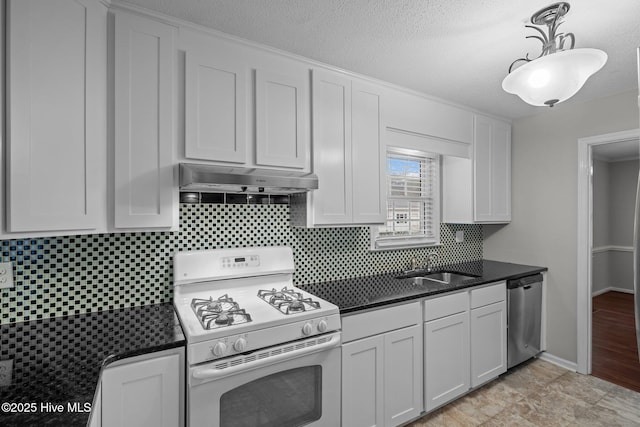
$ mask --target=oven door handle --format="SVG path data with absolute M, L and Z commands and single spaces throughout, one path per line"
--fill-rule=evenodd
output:
M 301 348 L 245 363 L 241 363 L 227 368 L 221 369 L 205 367 L 199 368 L 195 368 L 192 372 L 192 377 L 197 380 L 204 381 L 208 381 L 225 377 L 241 372 L 245 372 L 251 370 L 267 366 L 285 360 L 289 360 L 308 355 L 339 346 L 341 342 L 341 333 L 335 333 L 327 342 L 313 346 Z M 216 364 L 215 361 L 210 364 Z

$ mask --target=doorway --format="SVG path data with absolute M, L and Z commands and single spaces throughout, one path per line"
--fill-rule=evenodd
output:
M 593 199 L 592 228 L 593 243 L 592 250 L 592 358 L 591 375 L 636 391 L 640 391 L 640 364 L 637 353 L 633 295 L 634 289 L 634 265 L 633 242 L 636 196 L 639 167 L 638 142 L 631 140 L 626 142 L 603 144 L 592 147 L 592 195 Z
M 629 252 L 628 246 L 620 245 L 594 245 L 594 167 L 599 168 L 597 157 L 607 153 L 613 158 L 632 157 L 638 158 L 638 150 L 640 138 L 640 130 L 633 130 L 579 139 L 578 196 L 578 239 L 577 250 L 578 254 L 577 265 L 577 304 L 578 358 L 577 369 L 579 373 L 588 374 L 592 373 L 592 336 L 592 297 L 594 281 L 594 255 L 593 250 L 597 249 L 596 254 L 606 252 L 611 249 L 620 252 Z M 602 236 L 597 231 L 596 236 L 596 243 L 602 240 Z M 602 271 L 597 271 L 600 266 L 596 266 L 597 273 L 601 275 Z M 599 212 L 595 212 L 596 220 Z

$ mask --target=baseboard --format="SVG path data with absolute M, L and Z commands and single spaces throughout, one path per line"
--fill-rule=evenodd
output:
M 621 292 L 625 293 L 634 294 L 634 291 L 630 289 L 624 288 L 608 287 L 601 290 L 596 291 L 592 293 L 592 297 L 594 297 L 605 293 L 610 291 Z
M 554 364 L 561 367 L 574 372 L 577 372 L 577 363 L 571 362 L 551 354 L 545 351 L 538 356 L 538 358 Z

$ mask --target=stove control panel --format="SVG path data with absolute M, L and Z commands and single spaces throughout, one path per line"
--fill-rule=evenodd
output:
M 260 259 L 259 255 L 254 254 L 245 255 L 231 256 L 221 258 L 222 266 L 223 269 L 236 269 L 248 267 L 256 267 L 260 266 Z
M 188 356 L 190 365 L 219 359 L 267 348 L 287 342 L 308 338 L 329 332 L 341 330 L 340 314 L 332 315 L 303 320 L 269 328 L 238 334 L 231 335 L 221 338 L 189 345 Z

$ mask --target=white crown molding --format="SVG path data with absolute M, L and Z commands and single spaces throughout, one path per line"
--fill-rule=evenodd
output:
M 468 106 L 459 104 L 421 92 L 351 71 L 329 64 L 324 63 L 279 49 L 245 39 L 185 20 L 157 12 L 118 0 L 110 0 L 110 9 L 124 11 L 148 17 L 166 24 L 199 32 L 261 50 L 269 53 L 300 62 L 306 63 L 310 67 L 316 67 L 331 71 L 338 72 L 350 77 L 360 79 L 401 92 L 461 109 L 509 123 L 513 123 L 511 119 L 484 112 Z

